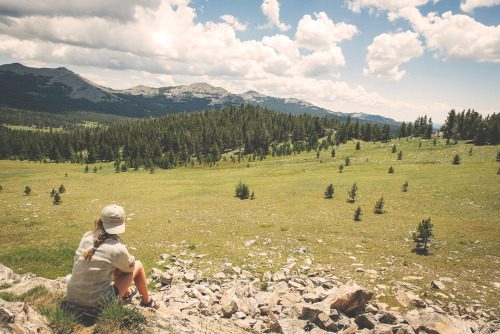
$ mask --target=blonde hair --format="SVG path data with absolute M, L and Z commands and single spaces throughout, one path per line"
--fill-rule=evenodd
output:
M 82 253 L 82 257 L 88 262 L 90 261 L 95 253 L 96 249 L 110 236 L 104 229 L 103 223 L 101 219 L 98 217 L 94 220 L 94 225 L 95 227 L 93 232 L 95 232 L 99 231 L 100 233 L 98 237 L 94 238 L 93 247 L 90 248 Z

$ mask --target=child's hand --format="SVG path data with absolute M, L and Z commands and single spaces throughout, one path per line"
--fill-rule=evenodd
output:
M 133 268 L 135 265 L 135 260 L 134 256 L 131 255 L 130 258 L 131 261 L 129 265 L 129 268 Z

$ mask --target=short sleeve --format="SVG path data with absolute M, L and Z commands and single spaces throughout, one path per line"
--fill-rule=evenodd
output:
M 130 267 L 131 262 L 132 264 L 132 259 L 126 248 L 126 247 L 121 244 L 119 244 L 112 263 L 115 267 L 123 271 L 124 272 L 133 272 L 134 268 L 134 266 Z

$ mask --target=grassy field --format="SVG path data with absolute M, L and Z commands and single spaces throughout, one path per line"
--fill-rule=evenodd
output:
M 499 146 L 474 147 L 470 156 L 471 145 L 462 142 L 447 146 L 441 139 L 435 147 L 432 140 L 404 140 L 381 143 L 361 143 L 361 150 L 355 150 L 355 141 L 336 148 L 336 157 L 332 158 L 329 151 L 323 151 L 317 160 L 315 152 L 283 157 L 269 157 L 263 161 L 248 162 L 247 158 L 240 163 L 222 162 L 212 167 L 204 165 L 170 170 L 115 172 L 112 163 L 98 164 L 98 173 L 84 173 L 84 164 L 46 164 L 0 160 L 0 211 L 0 262 L 20 273 L 29 272 L 51 278 L 71 273 L 73 255 L 83 233 L 91 229 L 93 220 L 106 204 L 115 203 L 124 206 L 128 216 L 127 229 L 122 237 L 130 252 L 145 263 L 147 269 L 155 267 L 161 253 L 178 255 L 210 274 L 228 261 L 250 271 L 265 272 L 274 263 L 274 271 L 293 256 L 300 266 L 307 257 L 313 259 L 316 266 L 332 267 L 339 278 L 354 280 L 369 287 L 406 279 L 427 289 L 430 280 L 449 276 L 457 282 L 452 293 L 459 303 L 499 309 L 499 289 L 492 283 L 500 281 L 500 177 L 497 173 L 500 163 L 495 161 Z M 427 257 L 413 253 L 411 235 L 420 221 L 430 216 L 436 238 Z M 234 198 L 234 190 L 240 180 L 255 192 L 255 201 Z M 52 188 L 58 189 L 62 183 L 66 189 L 60 205 L 53 205 L 49 193 Z M 347 203 L 347 192 L 355 181 L 359 187 L 356 203 Z M 384 213 L 377 215 L 372 210 L 382 195 L 385 201 Z M 332 183 L 336 192 L 333 199 L 324 199 L 324 191 Z M 353 221 L 354 211 L 359 205 L 362 210 L 362 221 Z M 390 150 L 394 144 L 404 153 L 402 161 Z M 339 173 L 339 166 L 348 155 L 352 163 Z M 457 152 L 462 159 L 461 165 L 452 165 L 451 160 Z M 354 271 L 360 267 L 377 271 L 377 275 Z M 24 190 L 28 184 L 33 193 L 25 197 Z M 401 192 L 406 180 L 409 192 Z M 392 174 L 387 172 L 390 166 L 396 171 Z M 195 255 L 207 255 L 198 260 Z M 255 239 L 249 247 L 244 244 Z

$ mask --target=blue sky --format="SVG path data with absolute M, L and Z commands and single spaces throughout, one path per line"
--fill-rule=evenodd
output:
M 270 96 L 299 98 L 334 111 L 371 113 L 390 117 L 400 121 L 413 121 L 418 116 L 428 115 L 436 123 L 442 123 L 450 109 L 473 109 L 485 115 L 500 111 L 500 0 L 238 0 L 107 0 L 48 0 L 37 2 L 29 0 L 0 0 L 0 63 L 18 62 L 35 67 L 66 67 L 99 84 L 116 89 L 129 88 L 140 84 L 156 87 L 206 82 L 238 94 L 252 89 Z

